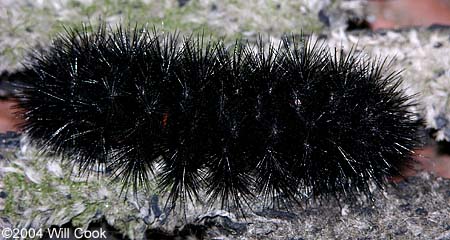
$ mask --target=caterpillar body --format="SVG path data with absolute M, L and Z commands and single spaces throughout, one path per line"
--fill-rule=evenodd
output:
M 346 54 L 341 50 L 330 51 L 327 47 L 305 37 L 285 37 L 279 46 L 265 46 L 261 41 L 253 48 L 246 42 L 238 41 L 230 47 L 221 42 L 193 36 L 182 38 L 175 34 L 162 34 L 142 28 L 119 28 L 115 30 L 102 26 L 92 33 L 86 30 L 69 30 L 55 39 L 48 48 L 34 53 L 25 65 L 30 75 L 21 88 L 19 108 L 24 121 L 21 129 L 43 150 L 69 156 L 82 170 L 102 163 L 111 171 L 113 178 L 136 190 L 147 185 L 154 177 L 160 189 L 167 192 L 170 203 L 185 202 L 199 197 L 200 192 L 205 193 L 209 202 L 221 201 L 222 206 L 239 205 L 259 196 L 272 203 L 296 200 L 305 193 L 318 199 L 358 192 L 370 195 L 370 180 L 382 187 L 387 177 L 398 174 L 401 168 L 410 162 L 412 149 L 418 144 L 417 135 L 420 123 L 410 109 L 416 103 L 400 89 L 401 80 L 398 73 L 388 69 L 384 60 L 368 60 L 352 52 Z

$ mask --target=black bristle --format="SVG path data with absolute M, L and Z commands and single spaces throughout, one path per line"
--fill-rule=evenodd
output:
M 89 32 L 87 27 L 80 30 L 69 30 L 60 36 L 46 49 L 33 54 L 26 65 L 31 75 L 22 87 L 19 107 L 25 122 L 22 127 L 29 137 L 44 150 L 71 157 L 83 171 L 102 163 L 111 170 L 113 177 L 135 192 L 155 180 L 162 191 L 167 191 L 171 206 L 204 197 L 210 203 L 218 201 L 225 207 L 239 206 L 260 195 L 264 201 L 279 205 L 288 200 L 297 200 L 305 194 L 318 198 L 337 196 L 350 196 L 356 193 L 372 194 L 369 185 L 372 180 L 381 188 L 387 177 L 399 174 L 401 168 L 410 162 L 412 151 L 418 144 L 417 132 L 420 122 L 410 109 L 416 104 L 400 89 L 400 76 L 386 67 L 385 60 L 370 61 L 352 52 L 346 53 L 340 50 L 330 51 L 325 47 L 304 37 L 286 37 L 279 46 L 265 45 L 261 39 L 253 49 L 250 44 L 237 41 L 232 47 L 225 47 L 224 43 L 193 36 L 180 39 L 177 34 L 162 34 L 142 28 L 110 29 L 103 25 L 93 32 Z

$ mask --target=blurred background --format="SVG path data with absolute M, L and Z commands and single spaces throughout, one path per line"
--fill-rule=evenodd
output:
M 367 19 L 372 30 L 387 28 L 395 28 L 415 26 L 429 26 L 435 24 L 447 25 L 450 24 L 450 0 L 429 0 L 425 1 L 421 0 L 374 0 L 368 2 L 368 11 L 372 15 Z

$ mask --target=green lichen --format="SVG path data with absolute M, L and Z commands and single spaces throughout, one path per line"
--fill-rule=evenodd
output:
M 24 184 L 24 176 L 20 174 L 14 173 L 10 173 L 5 176 L 2 180 L 5 187 L 6 192 L 8 193 L 7 197 L 5 201 L 4 210 L 0 211 L 0 215 L 7 216 L 12 218 L 16 218 L 17 214 L 15 210 L 16 203 L 15 200 L 15 196 L 12 195 L 13 190 L 19 187 L 19 188 L 23 188 Z

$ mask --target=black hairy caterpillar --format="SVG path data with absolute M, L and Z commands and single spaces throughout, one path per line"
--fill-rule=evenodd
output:
M 279 46 L 265 47 L 261 40 L 254 50 L 246 43 L 237 42 L 229 48 L 221 41 L 206 40 L 202 37 L 188 37 L 181 39 L 175 34 L 150 33 L 144 28 L 110 29 L 102 26 L 92 33 L 85 30 L 69 30 L 54 41 L 48 48 L 33 54 L 26 66 L 31 77 L 24 82 L 18 106 L 25 121 L 22 127 L 31 140 L 46 150 L 69 156 L 84 170 L 96 164 L 105 164 L 114 177 L 135 190 L 147 186 L 149 179 L 155 175 L 160 189 L 169 192 L 169 202 L 185 202 L 199 197 L 201 191 L 205 193 L 209 202 L 221 201 L 222 206 L 238 205 L 258 196 L 276 203 L 299 198 L 304 193 L 316 198 L 353 194 L 359 192 L 370 195 L 369 182 L 373 181 L 381 188 L 387 177 L 399 174 L 399 169 L 410 161 L 412 150 L 417 144 L 417 130 L 420 123 L 409 109 L 416 104 L 399 87 L 401 82 L 398 73 L 387 70 L 383 60 L 369 61 L 351 52 L 346 55 L 342 50 L 331 52 L 323 46 L 304 37 L 286 37 Z

